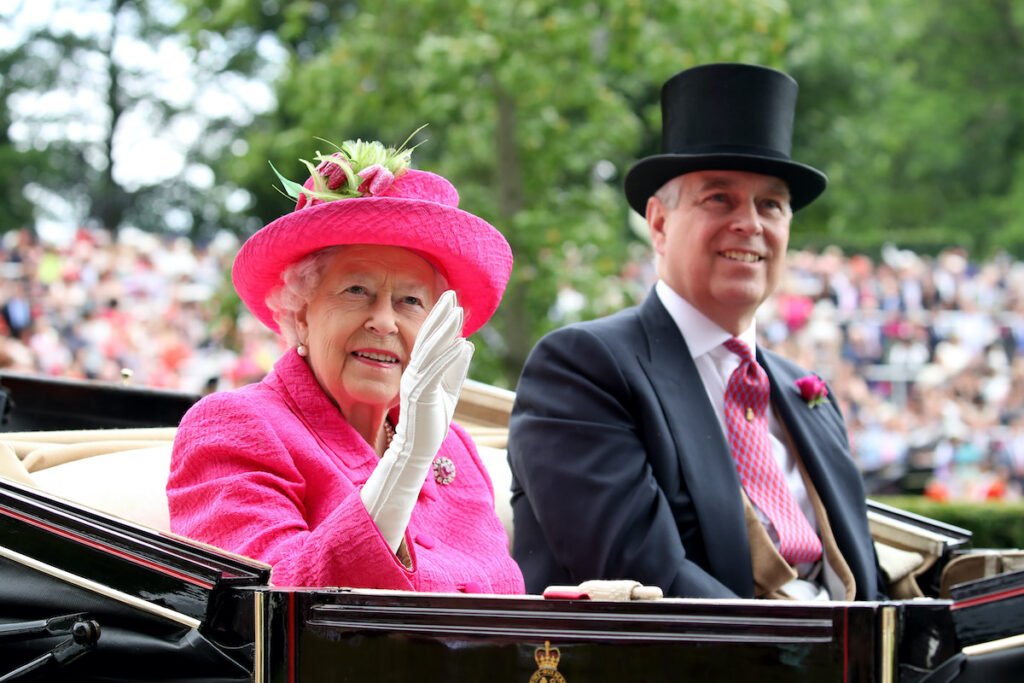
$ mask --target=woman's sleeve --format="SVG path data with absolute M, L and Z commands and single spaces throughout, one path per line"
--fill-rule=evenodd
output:
M 362 503 L 356 486 L 339 499 L 336 508 L 314 529 L 310 529 L 304 507 L 307 482 L 270 420 L 233 394 L 214 394 L 203 399 L 186 415 L 178 429 L 167 490 L 173 532 L 270 564 L 275 586 L 338 586 L 413 589 L 414 572 L 406 569 L 387 546 Z

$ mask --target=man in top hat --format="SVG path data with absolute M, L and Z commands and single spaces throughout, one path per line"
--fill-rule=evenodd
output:
M 533 350 L 522 373 L 510 425 L 509 458 L 513 473 L 514 551 L 530 592 L 593 579 L 630 579 L 661 588 L 667 596 L 712 598 L 879 599 L 883 588 L 868 526 L 862 481 L 850 454 L 844 421 L 832 395 L 819 377 L 756 345 L 755 312 L 782 278 L 792 214 L 822 194 L 828 179 L 819 171 L 789 158 L 798 83 L 781 71 L 745 64 L 710 64 L 686 70 L 671 78 L 662 89 L 663 154 L 641 159 L 627 174 L 624 191 L 632 208 L 646 216 L 660 278 L 643 304 L 603 319 L 567 326 L 544 337 Z

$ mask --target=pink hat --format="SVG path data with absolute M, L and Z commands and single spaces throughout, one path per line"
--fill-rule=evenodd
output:
M 373 244 L 408 248 L 426 259 L 445 277 L 465 311 L 463 334 L 467 337 L 488 322 L 500 302 L 513 266 L 511 248 L 503 236 L 485 220 L 457 208 L 459 196 L 452 184 L 440 175 L 408 168 L 412 149 L 386 149 L 381 143 L 357 141 L 345 141 L 333 155 L 316 154 L 317 166 L 303 160 L 312 175 L 302 187 L 277 175 L 290 195 L 298 199 L 295 210 L 277 219 L 252 235 L 241 247 L 232 269 L 233 285 L 250 311 L 271 330 L 281 331 L 266 303 L 267 296 L 282 284 L 281 275 L 288 266 L 316 250 L 335 245 Z

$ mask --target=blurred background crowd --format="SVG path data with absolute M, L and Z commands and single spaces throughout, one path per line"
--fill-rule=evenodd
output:
M 822 253 L 794 251 L 792 276 L 761 316 L 759 330 L 763 342 L 819 373 L 831 383 L 846 417 L 853 451 L 872 491 L 922 493 L 941 500 L 951 498 L 981 500 L 1019 498 L 1024 477 L 1024 287 L 1024 263 L 1001 255 L 983 262 L 973 262 L 965 251 L 953 247 L 931 257 L 889 247 L 875 260 L 826 248 Z
M 242 310 L 227 277 L 239 241 L 226 233 L 201 245 L 183 237 L 165 237 L 128 229 L 113 239 L 109 232 L 79 229 L 69 243 L 60 247 L 36 240 L 27 230 L 3 235 L 0 287 L 0 315 L 5 337 L 0 353 L 0 367 L 12 372 L 37 373 L 56 377 L 130 383 L 141 386 L 200 393 L 237 386 L 260 379 L 280 352 L 276 337 Z
M 793 250 L 789 278 L 760 312 L 758 323 L 759 342 L 816 371 L 830 383 L 846 417 L 853 449 L 871 493 L 923 493 L 937 499 L 1020 499 L 1024 479 L 1024 263 L 1003 255 L 978 263 L 960 248 L 949 248 L 932 257 L 887 246 L 876 259 L 830 247 L 821 251 Z M 7 371 L 114 382 L 197 393 L 230 388 L 260 379 L 280 352 L 278 339 L 247 314 L 235 297 L 227 277 L 239 241 L 225 233 L 203 243 L 126 229 L 113 238 L 109 232 L 82 229 L 61 246 L 40 242 L 28 231 L 7 232 L 0 243 L 1 368 Z M 595 311 L 639 302 L 654 281 L 648 253 L 638 248 L 617 277 L 605 286 L 610 300 L 595 306 L 570 284 L 562 285 L 548 312 L 550 327 L 564 324 Z M 494 329 L 482 334 L 479 343 L 493 343 Z

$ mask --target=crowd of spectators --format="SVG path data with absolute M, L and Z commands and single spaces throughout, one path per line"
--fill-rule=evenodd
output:
M 819 252 L 793 251 L 789 279 L 761 314 L 758 327 L 762 342 L 827 378 L 845 414 L 854 453 L 871 489 L 888 492 L 919 491 L 939 499 L 994 500 L 1020 497 L 1024 476 L 1024 264 L 1003 254 L 982 262 L 972 262 L 964 250 L 950 247 L 933 257 L 887 246 L 876 260 L 830 248 Z
M 887 246 L 876 259 L 835 249 L 791 251 L 788 279 L 758 314 L 759 343 L 777 350 L 827 379 L 846 417 L 853 449 L 872 492 L 922 492 L 933 497 L 983 500 L 1020 498 L 1024 479 L 1024 263 L 1004 255 L 974 263 L 963 250 L 951 248 L 931 257 Z M 42 242 L 26 231 L 6 232 L 0 244 L 0 367 L 9 371 L 115 382 L 125 381 L 128 368 L 132 384 L 200 393 L 235 387 L 261 378 L 281 352 L 279 339 L 244 313 L 225 278 L 239 242 L 226 234 L 204 244 L 125 229 L 114 239 L 106 231 L 80 230 L 62 246 Z M 618 308 L 643 298 L 654 277 L 645 251 L 628 260 L 619 277 L 606 288 Z M 555 322 L 566 322 L 587 308 L 579 292 L 565 284 L 549 312 Z
M 249 316 L 237 314 L 242 309 L 226 277 L 239 244 L 236 238 L 224 234 L 202 246 L 182 237 L 164 237 L 129 229 L 121 231 L 115 240 L 108 232 L 82 229 L 60 246 L 36 240 L 28 231 L 7 232 L 0 243 L 0 333 L 0 367 L 12 372 L 34 373 L 63 378 L 116 382 L 129 381 L 135 385 L 197 393 L 230 388 L 260 379 L 280 354 L 277 338 Z

